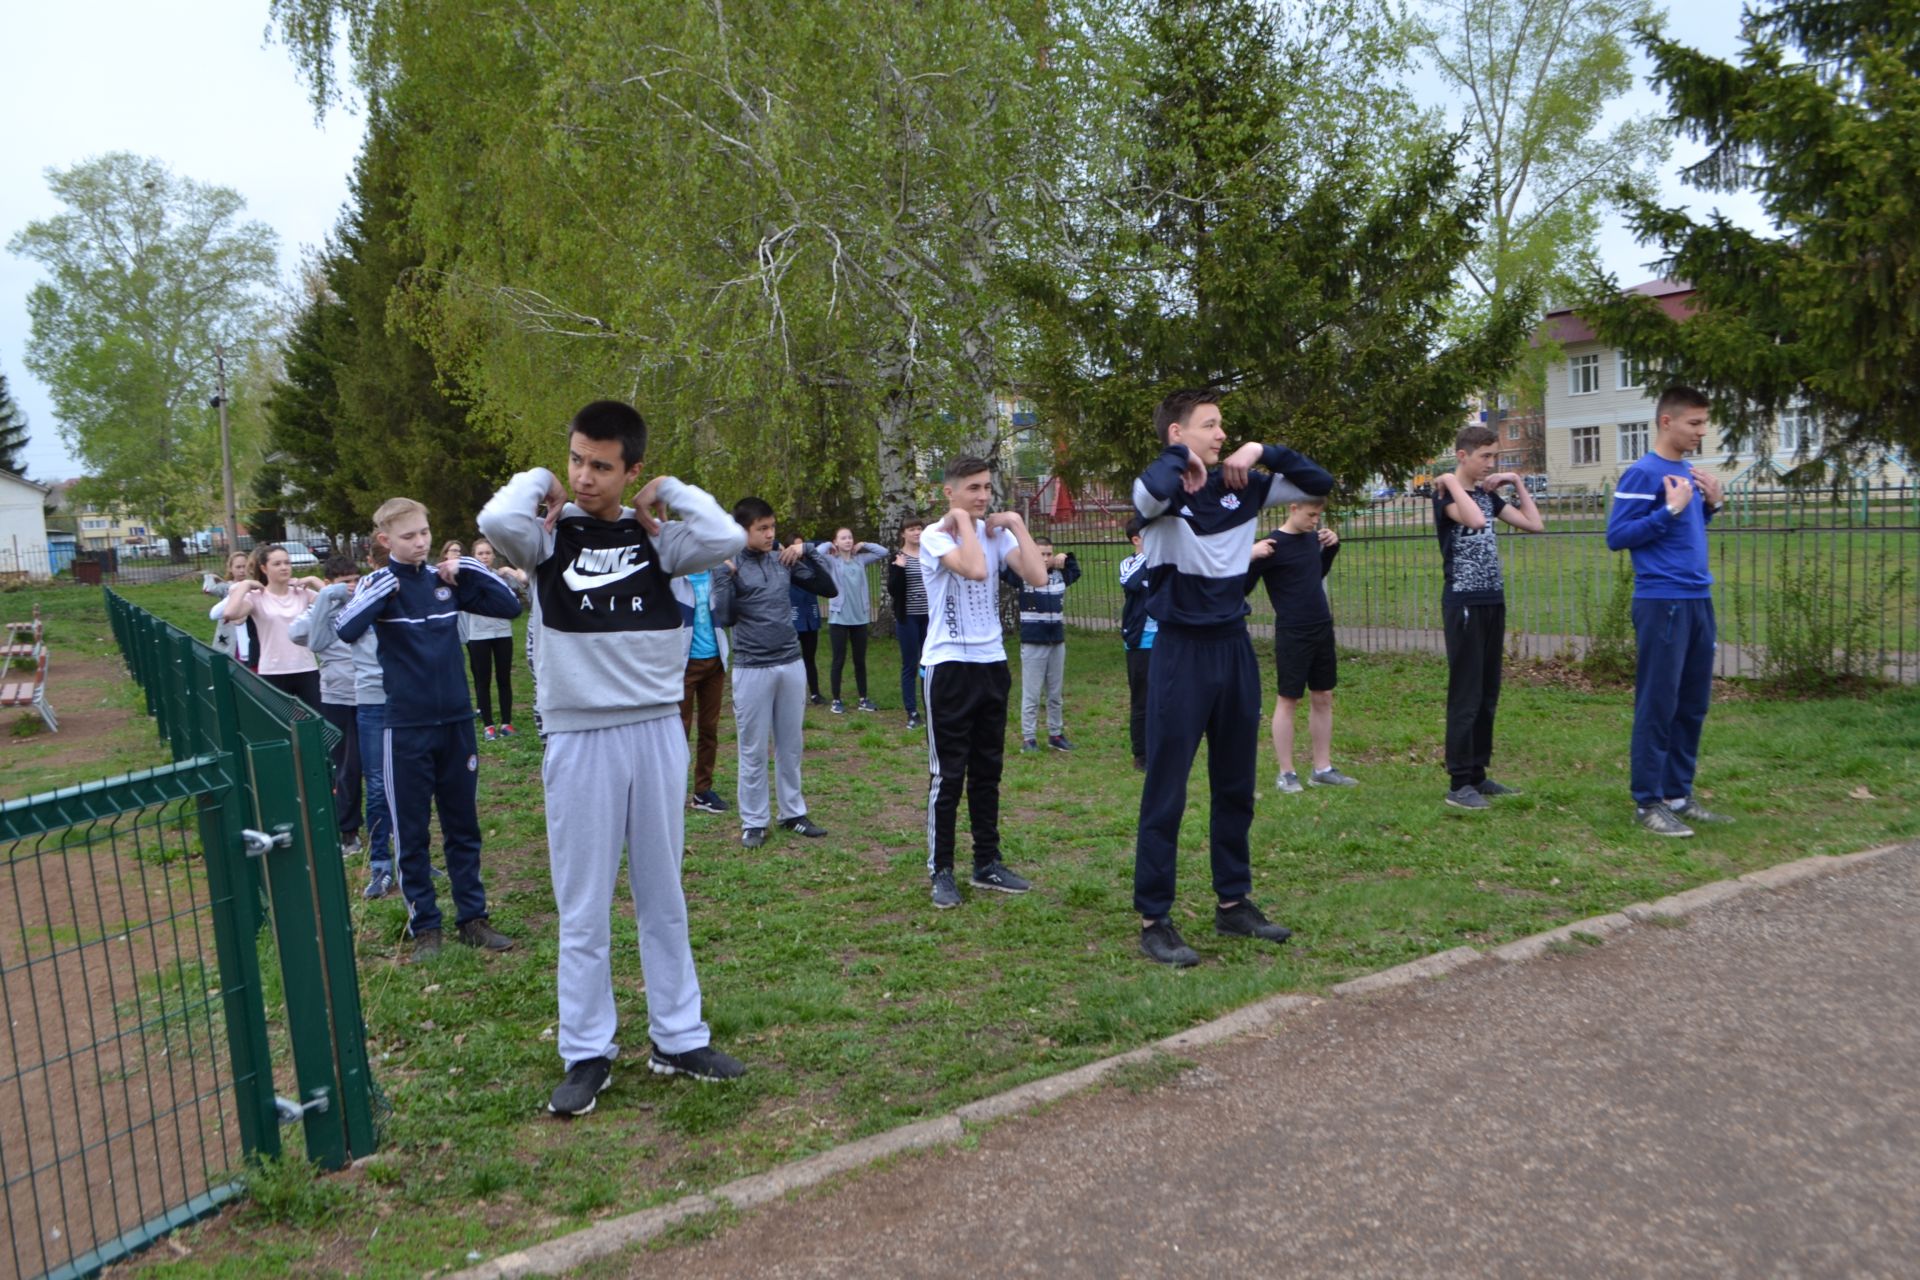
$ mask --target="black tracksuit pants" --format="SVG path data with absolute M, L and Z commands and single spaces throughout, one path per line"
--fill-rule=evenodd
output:
M 1202 738 L 1207 739 L 1210 792 L 1210 856 L 1214 891 L 1221 900 L 1243 899 L 1251 889 L 1249 832 L 1253 816 L 1262 720 L 1260 671 L 1244 621 L 1221 628 L 1191 629 L 1160 625 L 1148 670 L 1146 765 L 1136 843 L 1135 908 L 1143 918 L 1168 916 L 1175 899 L 1178 835 L 1186 804 L 1188 778 Z
M 474 722 L 470 717 L 450 724 L 385 728 L 384 781 L 394 827 L 400 887 L 408 905 L 410 935 L 415 936 L 443 925 L 431 877 L 429 819 L 433 813 L 438 815 L 448 881 L 456 904 L 455 925 L 488 916 L 486 897 L 480 873 L 481 831 L 477 813 L 477 758 Z
M 928 807 L 929 873 L 954 869 L 957 813 L 964 792 L 968 807 L 976 871 L 1001 860 L 998 820 L 1011 675 L 1007 661 L 988 663 L 946 662 L 927 667 L 925 696 L 930 768 Z
M 1445 761 L 1452 788 L 1473 787 L 1486 780 L 1492 749 L 1495 715 L 1501 685 L 1506 607 L 1504 603 L 1446 604 L 1444 611 L 1444 631 L 1449 670 L 1445 741 Z

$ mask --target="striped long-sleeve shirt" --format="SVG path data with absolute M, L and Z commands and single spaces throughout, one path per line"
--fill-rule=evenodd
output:
M 1209 472 L 1205 483 L 1197 492 L 1185 493 L 1182 480 L 1190 453 L 1184 445 L 1170 444 L 1133 484 L 1135 510 L 1148 522 L 1141 536 L 1148 577 L 1148 613 L 1163 627 L 1215 628 L 1231 624 L 1243 626 L 1249 611 L 1244 584 L 1261 509 L 1328 493 L 1334 484 L 1331 474 L 1310 459 L 1285 446 L 1265 445 L 1261 471 L 1251 472 L 1243 489 L 1228 488 L 1218 467 Z
M 1049 569 L 1047 583 L 1038 587 L 1031 586 L 1012 568 L 1004 568 L 1001 575 L 1004 582 L 1018 590 L 1019 638 L 1022 645 L 1061 644 L 1065 642 L 1064 613 L 1064 591 L 1079 579 L 1081 572 L 1073 553 L 1066 553 L 1064 569 Z

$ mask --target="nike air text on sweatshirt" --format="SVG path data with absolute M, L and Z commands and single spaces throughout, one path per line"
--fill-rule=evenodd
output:
M 650 535 L 631 509 L 623 508 L 615 521 L 599 520 L 568 502 L 550 532 L 538 508 L 556 478 L 546 468 L 514 475 L 479 515 L 479 530 L 516 564 L 533 566 L 528 648 L 535 678 L 537 716 L 543 733 L 591 730 L 676 715 L 683 696 L 688 638 L 671 584 L 673 576 L 713 569 L 744 546 L 745 533 L 708 493 L 668 476 L 659 481 L 659 498 L 676 516 Z

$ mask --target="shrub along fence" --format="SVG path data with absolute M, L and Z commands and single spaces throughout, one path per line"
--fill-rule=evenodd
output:
M 367 1066 L 347 891 L 330 800 L 329 733 L 323 718 L 190 637 L 108 591 L 113 631 L 175 763 L 0 805 L 0 998 L 0 1213 L 5 1213 L 0 1275 L 89 1275 L 242 1193 L 245 1161 L 282 1153 L 281 1125 L 301 1124 L 307 1157 L 333 1169 L 376 1148 L 376 1095 Z

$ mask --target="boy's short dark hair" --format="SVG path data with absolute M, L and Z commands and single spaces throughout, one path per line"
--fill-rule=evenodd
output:
M 1043 543 L 1049 546 L 1053 546 L 1053 541 L 1048 533 L 1034 533 L 1030 535 L 1032 539 L 1037 545 Z
M 1470 452 L 1498 442 L 1498 434 L 1491 427 L 1480 424 L 1471 424 L 1461 429 L 1456 436 L 1454 446 L 1456 452 Z
M 738 500 L 732 510 L 733 517 L 742 528 L 750 530 L 753 525 L 763 519 L 772 518 L 775 514 L 771 505 L 761 498 L 749 496 Z
M 1214 388 L 1185 388 L 1173 391 L 1163 398 L 1154 412 L 1154 425 L 1157 436 L 1163 445 L 1169 442 L 1169 428 L 1176 423 L 1185 424 L 1197 408 L 1208 405 L 1219 406 L 1224 393 Z
M 357 574 L 359 571 L 357 563 L 350 556 L 336 554 L 328 557 L 323 566 L 323 573 L 326 578 L 333 579 Z
M 1125 535 L 1130 539 L 1143 536 L 1146 525 L 1145 519 L 1136 513 L 1127 520 L 1124 527 Z
M 646 451 L 648 431 L 641 414 L 629 404 L 615 400 L 600 400 L 591 403 L 579 410 L 569 423 L 569 435 L 577 433 L 596 441 L 619 441 L 624 465 L 630 467 L 642 460 Z
M 1671 413 L 1710 408 L 1710 400 L 1704 393 L 1690 386 L 1672 385 L 1663 391 L 1656 405 L 1654 421 L 1657 425 L 1660 418 Z
M 950 484 L 983 472 L 991 471 L 991 463 L 986 459 L 972 454 L 951 460 L 945 469 L 944 480 Z

